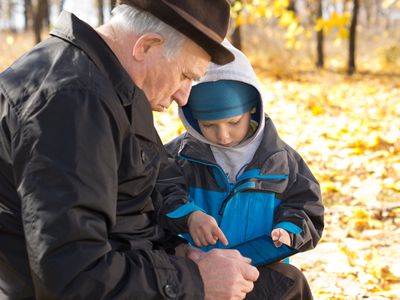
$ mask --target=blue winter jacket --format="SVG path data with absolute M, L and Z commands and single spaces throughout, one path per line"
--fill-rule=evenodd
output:
M 178 218 L 200 208 L 214 217 L 227 238 L 231 247 L 264 235 L 269 235 L 274 228 L 282 228 L 288 231 L 291 237 L 291 246 L 300 251 L 304 251 L 314 248 L 321 237 L 324 225 L 324 212 L 319 185 L 305 162 L 298 153 L 280 139 L 270 118 L 266 116 L 262 141 L 253 158 L 234 184 L 229 183 L 221 167 L 216 163 L 209 145 L 201 142 L 186 132 L 167 144 L 166 149 L 181 167 L 188 186 L 192 202 L 183 206 L 167 215 L 171 218 Z M 224 248 L 219 241 L 218 244 L 202 248 L 206 250 L 217 247 Z M 187 233 L 186 237 L 191 240 Z

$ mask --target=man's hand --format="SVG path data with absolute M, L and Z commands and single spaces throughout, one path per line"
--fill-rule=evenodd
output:
M 179 244 L 175 249 L 175 255 L 179 257 L 188 257 L 188 250 L 190 247 L 190 245 L 189 244 L 181 243 L 183 244 Z
M 211 299 L 219 299 L 223 300 L 228 299 L 244 299 L 249 292 L 253 289 L 255 281 L 258 279 L 259 273 L 256 267 L 250 265 L 251 260 L 240 255 L 239 251 L 227 249 L 213 249 L 208 252 L 203 252 L 199 249 L 192 247 L 194 249 L 189 249 L 188 255 L 193 261 L 197 263 L 199 269 L 203 280 L 206 300 Z
M 211 216 L 200 211 L 195 211 L 190 214 L 188 221 L 188 225 L 190 234 L 193 240 L 198 247 L 216 244 L 217 240 L 219 239 L 223 245 L 227 246 L 228 242 L 224 234 L 219 227 L 215 219 Z
M 285 244 L 289 246 L 291 245 L 291 241 L 289 233 L 285 230 L 281 228 L 277 228 L 271 231 L 271 237 L 276 247 L 280 247 L 283 244 Z

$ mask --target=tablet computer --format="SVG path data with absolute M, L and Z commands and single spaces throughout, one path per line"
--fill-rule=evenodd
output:
M 283 243 L 280 247 L 276 247 L 270 236 L 265 235 L 260 237 L 259 237 L 231 247 L 231 249 L 236 249 L 240 251 L 241 255 L 252 259 L 251 265 L 257 266 L 274 263 L 295 254 L 299 252 L 297 249 L 288 246 Z

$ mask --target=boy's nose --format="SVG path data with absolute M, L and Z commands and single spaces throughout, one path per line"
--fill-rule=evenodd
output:
M 218 137 L 217 135 L 220 144 L 224 145 L 229 144 L 230 140 L 230 136 L 228 131 L 224 130 L 219 130 L 218 133 Z

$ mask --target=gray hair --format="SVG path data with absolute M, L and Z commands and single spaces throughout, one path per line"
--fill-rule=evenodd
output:
M 165 39 L 164 50 L 165 57 L 169 59 L 178 54 L 187 38 L 187 37 L 182 34 L 167 24 L 161 21 L 152 15 L 144 11 L 140 10 L 128 5 L 117 5 L 112 11 L 112 17 L 110 21 L 118 26 L 122 29 L 139 35 L 150 32 L 154 32 L 160 34 Z

